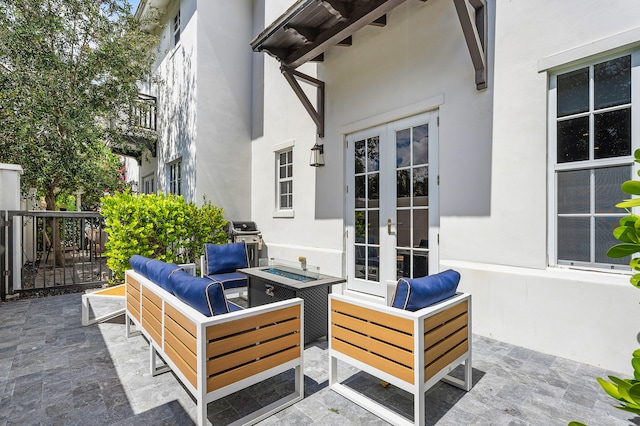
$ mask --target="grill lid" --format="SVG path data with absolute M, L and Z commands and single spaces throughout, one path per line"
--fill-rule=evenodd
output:
M 255 234 L 260 232 L 259 231 L 254 221 L 229 221 L 227 225 L 230 234 L 242 234 L 251 233 Z

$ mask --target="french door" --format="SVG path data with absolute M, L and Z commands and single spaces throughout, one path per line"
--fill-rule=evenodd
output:
M 437 112 L 434 111 L 351 134 L 347 136 L 347 159 L 346 228 L 348 289 L 378 296 L 385 296 L 387 280 L 396 280 L 401 277 L 419 277 L 438 270 L 438 230 L 439 226 L 438 199 L 438 153 Z

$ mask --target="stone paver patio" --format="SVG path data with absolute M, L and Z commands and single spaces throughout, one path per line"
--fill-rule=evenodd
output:
M 141 335 L 126 339 L 123 316 L 103 324 L 81 327 L 81 295 L 77 293 L 34 299 L 29 299 L 0 303 L 0 425 L 191 425 L 196 419 L 195 402 L 171 372 L 153 377 L 149 374 L 148 344 Z M 640 424 L 633 415 L 611 407 L 612 400 L 602 391 L 595 379 L 612 373 L 596 368 L 478 336 L 473 337 L 473 389 L 467 393 L 441 382 L 427 393 L 427 425 L 565 425 L 573 419 L 591 425 L 621 425 Z M 317 341 L 305 348 L 305 399 L 260 423 L 264 425 L 383 425 L 387 423 L 328 389 L 327 341 Z M 208 419 L 214 425 L 224 425 L 269 402 L 279 393 L 288 392 L 293 385 L 293 374 L 285 374 L 208 405 Z M 350 384 L 404 413 L 412 413 L 412 401 L 409 395 L 391 386 L 384 389 L 374 377 L 343 367 L 340 375 Z M 110 300 L 94 304 L 95 311 L 110 309 Z

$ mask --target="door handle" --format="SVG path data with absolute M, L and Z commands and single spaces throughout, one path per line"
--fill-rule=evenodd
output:
M 388 235 L 391 235 L 391 226 L 394 225 L 391 220 L 392 219 L 388 219 L 387 222 L 387 227 Z

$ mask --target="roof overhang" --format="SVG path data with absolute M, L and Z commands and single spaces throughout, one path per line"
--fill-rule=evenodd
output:
M 325 52 L 330 48 L 336 46 L 351 46 L 353 34 L 367 25 L 386 26 L 386 14 L 407 0 L 299 0 L 250 42 L 253 51 L 267 53 L 280 61 L 282 72 L 318 126 L 318 134 L 322 136 L 324 132 L 324 107 L 318 103 L 317 110 L 309 109 L 310 101 L 296 84 L 293 77 L 309 82 L 320 89 L 319 98 L 324 99 L 324 87 L 311 77 L 291 72 L 306 62 L 314 61 L 319 62 L 323 61 Z M 486 75 L 486 0 L 453 0 L 475 71 L 476 89 L 481 90 L 487 88 Z
M 251 46 L 254 51 L 265 52 L 277 58 L 283 65 L 294 69 L 309 61 L 322 60 L 322 55 L 331 47 L 338 45 L 351 45 L 350 37 L 360 29 L 368 25 L 384 26 L 386 23 L 385 14 L 406 0 L 300 0 L 263 31 L 251 42 Z

